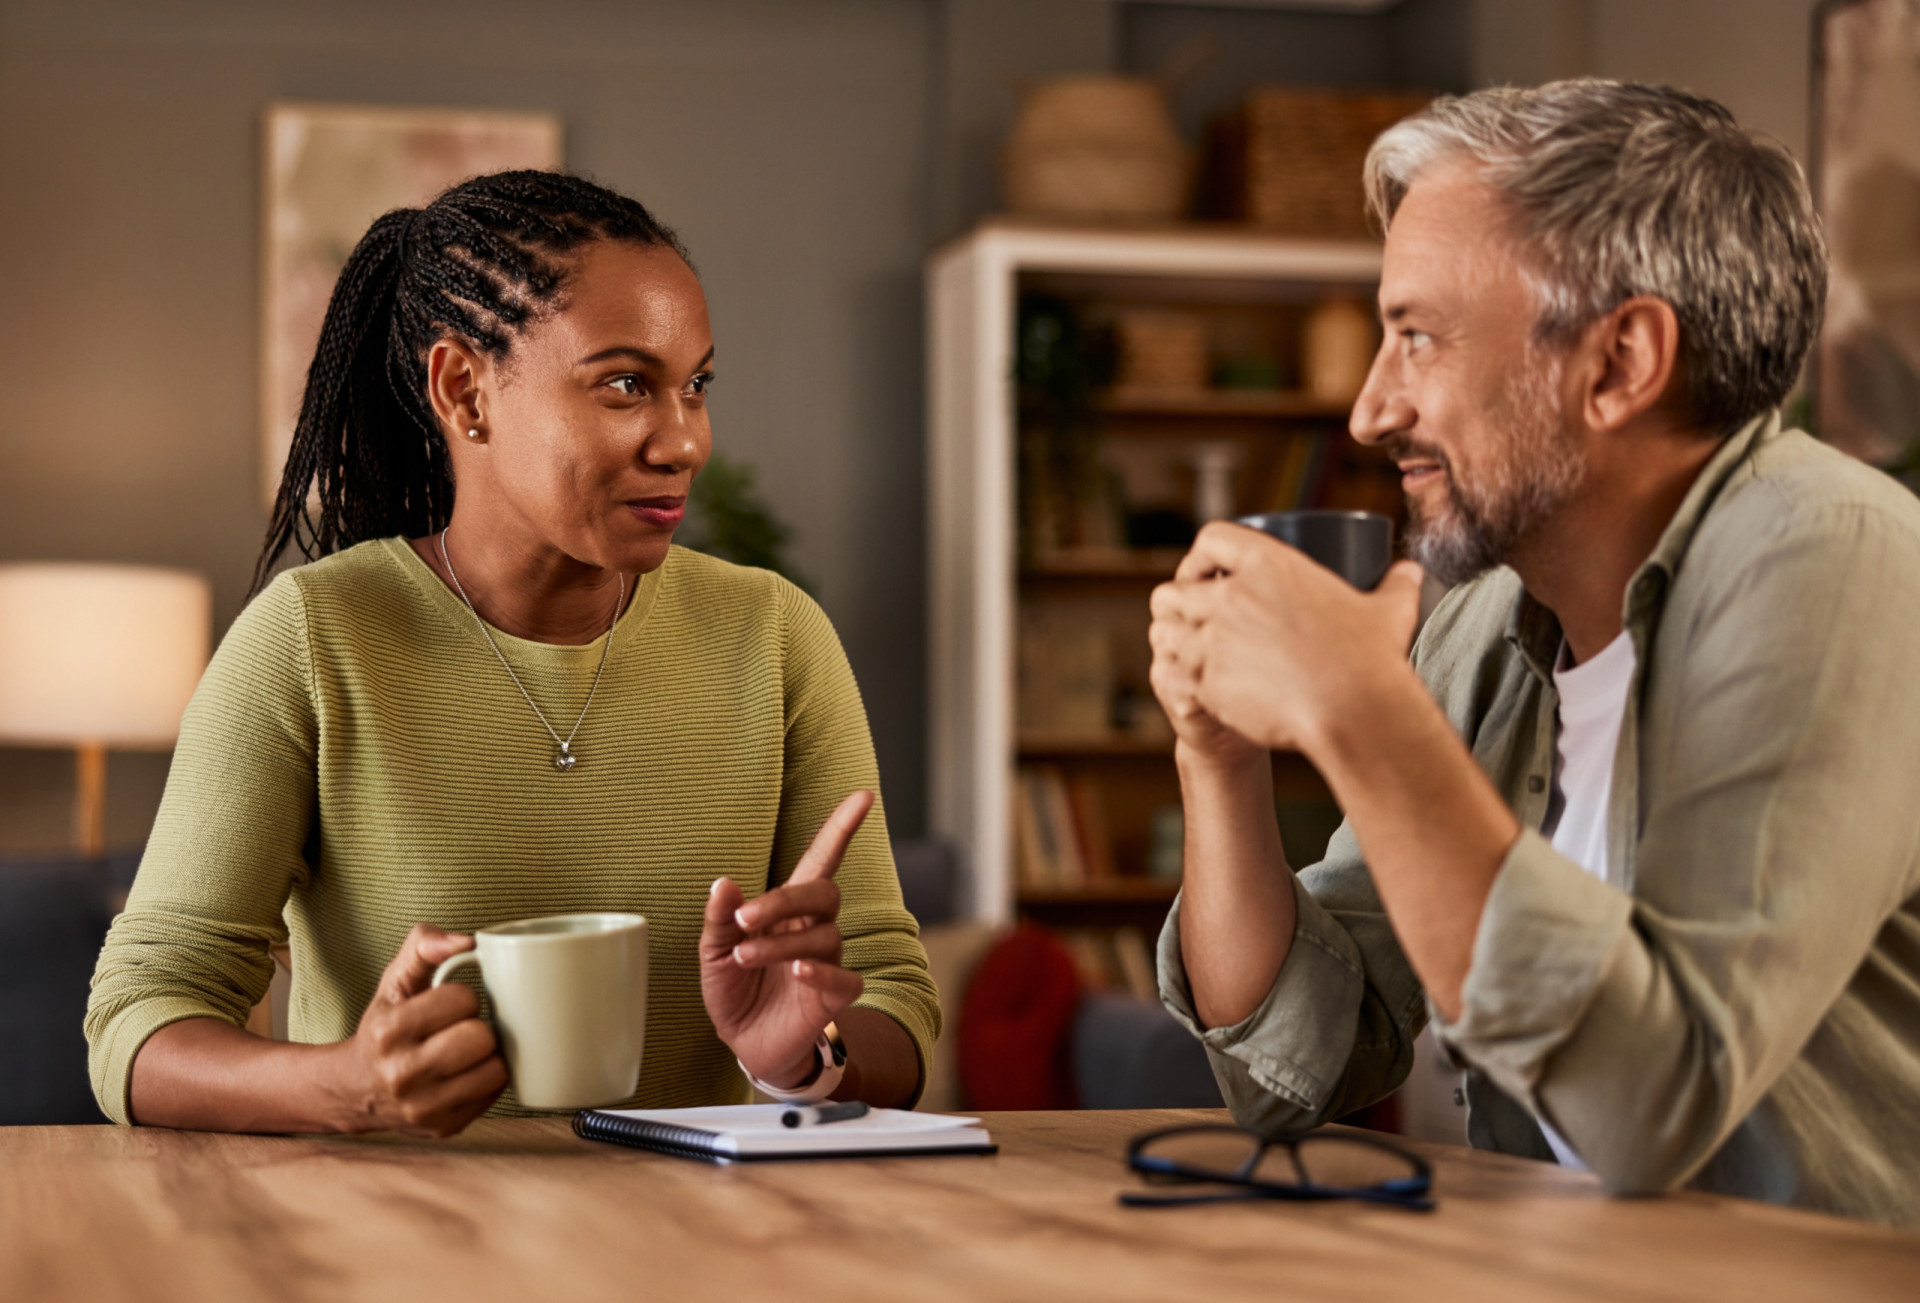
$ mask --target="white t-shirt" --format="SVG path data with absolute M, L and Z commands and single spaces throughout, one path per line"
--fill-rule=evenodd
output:
M 1582 665 L 1569 667 L 1564 643 L 1553 677 L 1559 696 L 1557 758 L 1553 806 L 1559 811 L 1551 838 L 1554 848 L 1603 881 L 1607 873 L 1608 818 L 1614 762 L 1635 661 L 1632 639 L 1624 631 L 1604 649 Z M 1551 1126 L 1541 1123 L 1547 1140 L 1563 1165 L 1585 1170 L 1585 1165 Z

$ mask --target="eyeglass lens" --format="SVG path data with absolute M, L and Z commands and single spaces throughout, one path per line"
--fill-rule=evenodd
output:
M 1325 1189 L 1369 1189 L 1405 1181 L 1417 1175 L 1418 1168 L 1409 1157 L 1374 1145 L 1337 1136 L 1309 1136 L 1299 1142 L 1296 1150 L 1300 1164 L 1311 1184 Z
M 1417 1174 L 1409 1158 L 1367 1143 L 1336 1136 L 1308 1136 L 1297 1143 L 1298 1169 L 1287 1145 L 1275 1144 L 1264 1147 L 1255 1136 L 1236 1130 L 1181 1132 L 1155 1139 L 1143 1152 L 1155 1159 L 1193 1171 L 1273 1184 L 1300 1185 L 1304 1173 L 1306 1183 L 1325 1189 L 1367 1189 L 1405 1180 Z

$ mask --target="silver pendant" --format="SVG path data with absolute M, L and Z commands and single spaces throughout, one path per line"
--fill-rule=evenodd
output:
M 552 762 L 555 769 L 561 772 L 566 772 L 574 768 L 577 763 L 577 757 L 570 752 L 570 744 L 563 742 L 555 754 Z

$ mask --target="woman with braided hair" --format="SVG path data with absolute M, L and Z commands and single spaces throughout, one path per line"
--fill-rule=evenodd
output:
M 636 1107 L 741 1102 L 751 1080 L 776 1092 L 826 1091 L 835 1069 L 817 1047 L 833 1025 L 847 1054 L 835 1097 L 904 1105 L 916 1097 L 939 1025 L 937 999 L 890 861 L 865 713 L 842 649 L 820 608 L 786 580 L 671 546 L 692 481 L 708 458 L 713 345 L 703 291 L 677 238 L 638 203 L 575 176 L 516 171 L 476 179 L 376 221 L 346 263 L 329 306 L 250 603 L 219 648 L 187 712 L 163 803 L 133 891 L 101 954 L 87 1019 L 95 1093 L 115 1121 L 221 1130 L 456 1132 L 484 1111 L 518 1112 L 494 1038 L 468 988 L 427 980 L 479 928 L 523 917 L 603 910 L 646 914 L 652 953 L 647 1049 Z M 244 1030 L 283 943 L 291 951 L 290 1043 Z M 290 544 L 311 562 L 271 577 Z

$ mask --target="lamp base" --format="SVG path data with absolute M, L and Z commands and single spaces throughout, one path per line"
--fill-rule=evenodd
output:
M 106 807 L 107 753 L 104 744 L 83 742 L 76 749 L 76 785 L 74 811 L 74 847 L 81 856 L 97 858 L 105 854 L 106 833 L 105 828 Z

